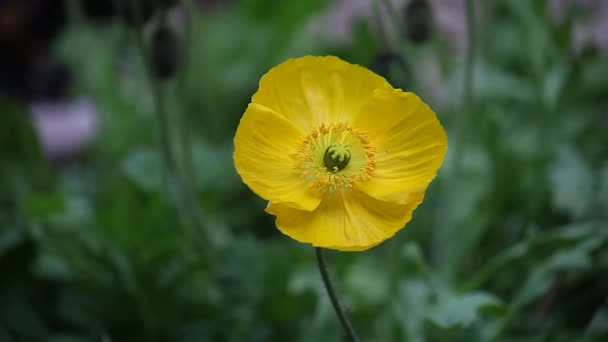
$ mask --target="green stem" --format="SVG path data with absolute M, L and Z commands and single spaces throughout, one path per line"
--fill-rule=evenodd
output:
M 153 97 L 156 116 L 158 121 L 157 123 L 161 158 L 165 185 L 169 192 L 169 196 L 171 200 L 176 202 L 177 210 L 187 235 L 192 241 L 194 247 L 199 251 L 203 250 L 209 264 L 215 264 L 214 250 L 210 238 L 201 234 L 204 230 L 204 219 L 200 214 L 196 204 L 194 196 L 188 192 L 186 186 L 181 179 L 177 171 L 177 164 L 172 152 L 170 137 L 170 131 L 168 115 L 166 111 L 164 92 L 162 88 L 162 83 L 154 74 L 152 70 L 151 59 L 145 45 L 145 41 L 143 35 L 143 24 L 141 18 L 140 5 L 140 1 L 134 1 L 136 24 L 135 32 L 137 44 L 143 60 L 145 72 L 147 76 Z M 205 244 L 205 248 L 201 248 L 200 244 Z
M 467 0 L 466 4 L 467 20 L 467 30 L 468 44 L 465 67 L 465 85 L 464 92 L 465 90 L 464 98 L 465 102 L 463 106 L 467 109 L 471 110 L 473 106 L 473 85 L 474 73 L 473 69 L 475 61 L 476 49 L 477 44 L 475 32 L 476 31 L 475 6 L 474 0 Z
M 386 11 L 387 12 L 398 35 L 401 35 L 404 31 L 404 26 L 402 18 L 400 16 L 399 11 L 395 6 L 391 0 L 381 0 Z
M 443 248 L 444 243 L 448 243 L 453 237 L 452 233 L 456 232 L 455 227 L 445 227 L 443 218 L 445 213 L 450 190 L 449 186 L 455 182 L 460 176 L 463 156 L 468 130 L 472 125 L 474 113 L 474 67 L 477 44 L 475 33 L 476 29 L 474 0 L 466 0 L 467 30 L 468 44 L 466 51 L 464 66 L 463 97 L 461 108 L 461 116 L 455 119 L 454 136 L 452 144 L 452 155 L 450 158 L 451 164 L 445 176 L 439 195 L 433 231 L 433 250 L 435 262 L 445 266 L 445 270 L 450 276 L 454 273 L 453 263 L 444 261 L 449 261 L 458 262 L 452 259 L 455 255 L 444 255 L 445 248 Z
M 463 98 L 461 114 L 462 113 L 466 116 L 456 121 L 457 125 L 456 130 L 456 144 L 454 147 L 454 153 L 452 173 L 452 179 L 457 178 L 460 173 L 462 155 L 468 134 L 468 130 L 471 125 L 472 119 L 474 112 L 474 99 L 473 95 L 474 91 L 474 67 L 477 43 L 475 34 L 476 26 L 474 13 L 475 11 L 474 0 L 466 0 L 467 28 L 467 38 L 468 44 L 466 51 L 464 67 Z
M 471 291 L 478 288 L 487 280 L 494 275 L 504 267 L 515 262 L 526 254 L 528 250 L 525 244 L 521 243 L 512 246 L 502 251 L 485 263 L 477 270 L 472 274 L 471 278 L 464 282 L 462 287 L 463 291 Z
M 381 6 L 379 2 L 375 1 L 372 5 L 376 34 L 378 38 L 380 49 L 383 52 L 391 50 L 391 46 L 388 35 L 382 23 Z
M 146 49 L 143 33 L 143 26 L 140 9 L 140 1 L 133 1 L 136 28 L 134 29 L 136 42 L 142 58 L 146 75 L 148 77 L 150 89 L 153 96 L 155 106 L 155 112 L 158 120 L 157 124 L 160 149 L 160 154 L 162 162 L 164 181 L 169 188 L 171 193 L 172 186 L 170 178 L 173 176 L 172 171 L 175 167 L 175 162 L 172 156 L 169 135 L 168 119 L 165 112 L 164 97 L 159 83 L 157 79 L 151 71 L 152 67 L 148 49 Z
M 353 342 L 358 342 L 359 340 L 356 333 L 353 328 L 350 322 L 341 306 L 333 287 L 328 273 L 326 264 L 322 248 L 315 247 L 315 251 L 318 263 L 319 268 L 325 287 L 335 311 L 338 318 L 342 326 L 344 331 L 349 338 Z
M 192 0 L 184 0 L 183 3 L 185 15 L 184 22 L 184 31 L 181 60 L 181 64 L 178 82 L 178 86 L 183 100 L 182 113 L 179 127 L 180 131 L 183 174 L 186 182 L 191 183 L 194 179 L 194 166 L 192 152 L 192 129 L 190 121 L 190 94 L 188 91 L 188 73 L 190 65 L 190 55 L 192 51 L 192 39 L 194 27 L 194 14 L 195 8 Z
M 474 111 L 474 98 L 473 94 L 474 90 L 474 67 L 477 43 L 475 34 L 476 26 L 474 13 L 475 11 L 474 0 L 466 0 L 467 28 L 468 45 L 466 49 L 464 68 L 463 100 L 461 113 L 465 116 L 456 121 L 457 125 L 455 133 L 456 135 L 454 150 L 453 167 L 451 177 L 453 179 L 459 176 L 461 165 L 462 155 L 466 140 L 468 128 L 471 126 L 472 118 Z

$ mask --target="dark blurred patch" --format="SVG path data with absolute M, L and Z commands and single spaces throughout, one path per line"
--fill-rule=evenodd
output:
M 171 8 L 175 6 L 179 1 L 177 0 L 158 0 L 156 1 L 159 7 L 166 10 Z
M 113 0 L 114 5 L 117 11 L 126 22 L 130 25 L 136 25 L 140 22 L 145 23 L 151 18 L 155 11 L 156 7 L 156 3 L 153 1 L 143 1 L 139 3 L 135 3 L 129 0 Z
M 392 52 L 380 52 L 373 59 L 369 66 L 374 72 L 386 78 L 393 87 L 404 89 L 407 89 L 411 81 L 412 75 L 410 68 L 405 59 L 399 54 Z
M 126 21 L 130 25 L 135 25 L 139 22 L 145 23 L 150 20 L 155 13 L 160 10 L 168 10 L 174 6 L 179 2 L 176 0 L 152 0 L 135 2 L 131 0 L 112 0 L 115 9 Z
M 180 57 L 178 37 L 172 30 L 165 26 L 161 26 L 156 28 L 151 37 L 149 46 L 152 70 L 158 78 L 165 80 L 173 76 L 177 70 Z
M 403 33 L 408 40 L 416 44 L 420 44 L 425 42 L 430 39 L 433 31 L 433 21 L 432 8 L 427 0 L 412 0 L 403 8 L 403 18 L 405 22 L 405 28 Z
M 115 1 L 111 0 L 83 0 L 81 6 L 83 11 L 87 18 L 99 20 L 107 19 L 113 17 L 116 13 L 116 8 Z
M 0 3 L 0 94 L 26 100 L 32 98 L 36 94 L 46 95 L 44 89 L 63 88 L 62 86 L 57 87 L 52 83 L 62 78 L 67 78 L 65 71 L 58 69 L 56 63 L 40 64 L 40 58 L 45 55 L 49 45 L 65 24 L 66 19 L 64 1 L 58 1 L 28 0 L 30 1 L 8 0 Z M 44 75 L 39 79 L 37 75 L 31 76 L 35 71 L 41 71 Z M 46 82 L 51 82 L 46 85 L 42 84 L 43 78 L 47 78 Z M 58 90 L 54 89 L 50 95 L 56 95 Z
M 45 99 L 58 99 L 62 97 L 67 93 L 71 78 L 71 74 L 67 66 L 58 62 L 51 58 L 46 56 L 41 56 L 34 61 L 30 67 L 27 83 L 32 87 L 30 88 L 32 98 Z
M 67 4 L 65 0 L 5 0 L 0 2 L 0 95 L 17 99 L 23 101 L 29 101 L 35 99 L 57 99 L 63 97 L 69 89 L 71 78 L 69 68 L 55 60 L 49 53 L 49 47 L 67 23 Z M 139 19 L 134 14 L 134 2 L 130 0 L 82 0 L 79 5 L 87 19 L 102 21 L 113 17 L 120 13 L 128 23 L 133 24 Z M 139 20 L 144 22 L 150 19 L 157 10 L 166 10 L 177 4 L 178 0 L 156 0 L 154 1 L 142 1 Z

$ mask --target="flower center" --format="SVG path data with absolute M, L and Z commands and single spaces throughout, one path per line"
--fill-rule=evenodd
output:
M 366 132 L 356 129 L 345 123 L 334 123 L 329 125 L 323 124 L 311 131 L 300 143 L 296 152 L 292 156 L 294 163 L 294 171 L 298 172 L 303 178 L 310 182 L 311 186 L 321 192 L 334 191 L 351 188 L 356 184 L 370 179 L 375 166 L 375 156 L 376 150 L 368 140 Z
M 351 158 L 351 153 L 348 147 L 344 145 L 338 144 L 333 144 L 326 149 L 324 156 L 324 164 L 328 171 L 336 172 L 345 168 L 348 164 Z

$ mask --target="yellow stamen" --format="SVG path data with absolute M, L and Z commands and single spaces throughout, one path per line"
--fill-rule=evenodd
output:
M 294 167 L 303 177 L 311 182 L 311 186 L 322 192 L 343 189 L 351 189 L 354 184 L 370 179 L 375 166 L 375 157 L 376 151 L 369 141 L 365 132 L 354 128 L 345 123 L 335 123 L 330 125 L 323 124 L 313 130 L 300 142 L 297 152 L 292 156 L 295 162 Z

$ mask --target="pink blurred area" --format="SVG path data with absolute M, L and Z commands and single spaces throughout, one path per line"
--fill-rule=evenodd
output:
M 604 51 L 608 50 L 608 0 L 547 0 L 547 10 L 556 21 L 564 20 L 571 11 L 577 9 L 586 15 L 574 19 L 573 42 L 573 49 L 580 49 L 585 43 L 590 43 Z M 327 10 L 315 17 L 311 22 L 312 29 L 323 32 L 324 36 L 338 43 L 347 44 L 351 42 L 354 23 L 362 19 L 368 21 L 373 27 L 377 27 L 374 17 L 374 5 L 383 3 L 383 0 L 333 0 Z M 428 0 L 433 11 L 436 28 L 444 41 L 451 46 L 457 48 L 466 45 L 465 0 Z M 381 24 L 387 30 L 391 31 L 389 14 L 381 5 Z M 392 4 L 394 8 L 399 10 L 412 0 L 385 0 Z M 478 9 L 489 6 L 488 2 L 477 0 L 476 4 Z
M 49 159 L 61 159 L 73 157 L 87 147 L 96 137 L 100 124 L 99 114 L 94 103 L 86 96 L 72 101 L 64 100 L 31 100 L 30 110 L 43 150 Z M 311 18 L 308 27 L 313 32 L 335 44 L 345 46 L 352 43 L 354 26 L 358 21 L 365 20 L 374 31 L 379 25 L 396 41 L 399 33 L 391 23 L 391 14 L 381 4 L 385 1 L 379 0 L 333 0 L 324 10 Z M 569 14 L 579 11 L 585 16 L 575 16 L 573 20 L 572 43 L 573 52 L 580 51 L 587 43 L 603 51 L 608 51 L 608 0 L 547 0 L 546 9 L 557 23 L 569 20 Z M 430 0 L 436 34 L 441 41 L 456 51 L 456 56 L 461 55 L 467 43 L 466 30 L 465 0 Z M 416 76 L 423 91 L 437 105 L 447 104 L 454 100 L 442 83 L 443 76 L 435 56 L 431 52 L 427 58 L 419 58 L 415 70 L 425 70 Z M 393 7 L 400 11 L 410 0 L 385 0 L 392 3 Z M 380 23 L 375 22 L 374 5 L 380 5 Z M 489 6 L 488 2 L 477 0 L 478 9 L 481 15 L 485 6 Z M 218 1 L 205 1 L 211 8 Z
M 587 43 L 605 52 L 608 51 L 608 1 L 602 0 L 548 0 L 548 9 L 555 20 L 558 21 L 566 20 L 568 14 L 577 11 L 584 13 L 584 18 L 576 19 L 574 22 L 573 33 L 573 46 L 576 51 L 580 51 Z
M 52 160 L 60 160 L 73 157 L 90 145 L 97 135 L 99 128 L 99 114 L 95 105 L 92 100 L 86 97 L 82 97 L 71 101 L 32 101 L 29 105 L 29 109 L 37 135 L 44 153 L 46 157 Z

